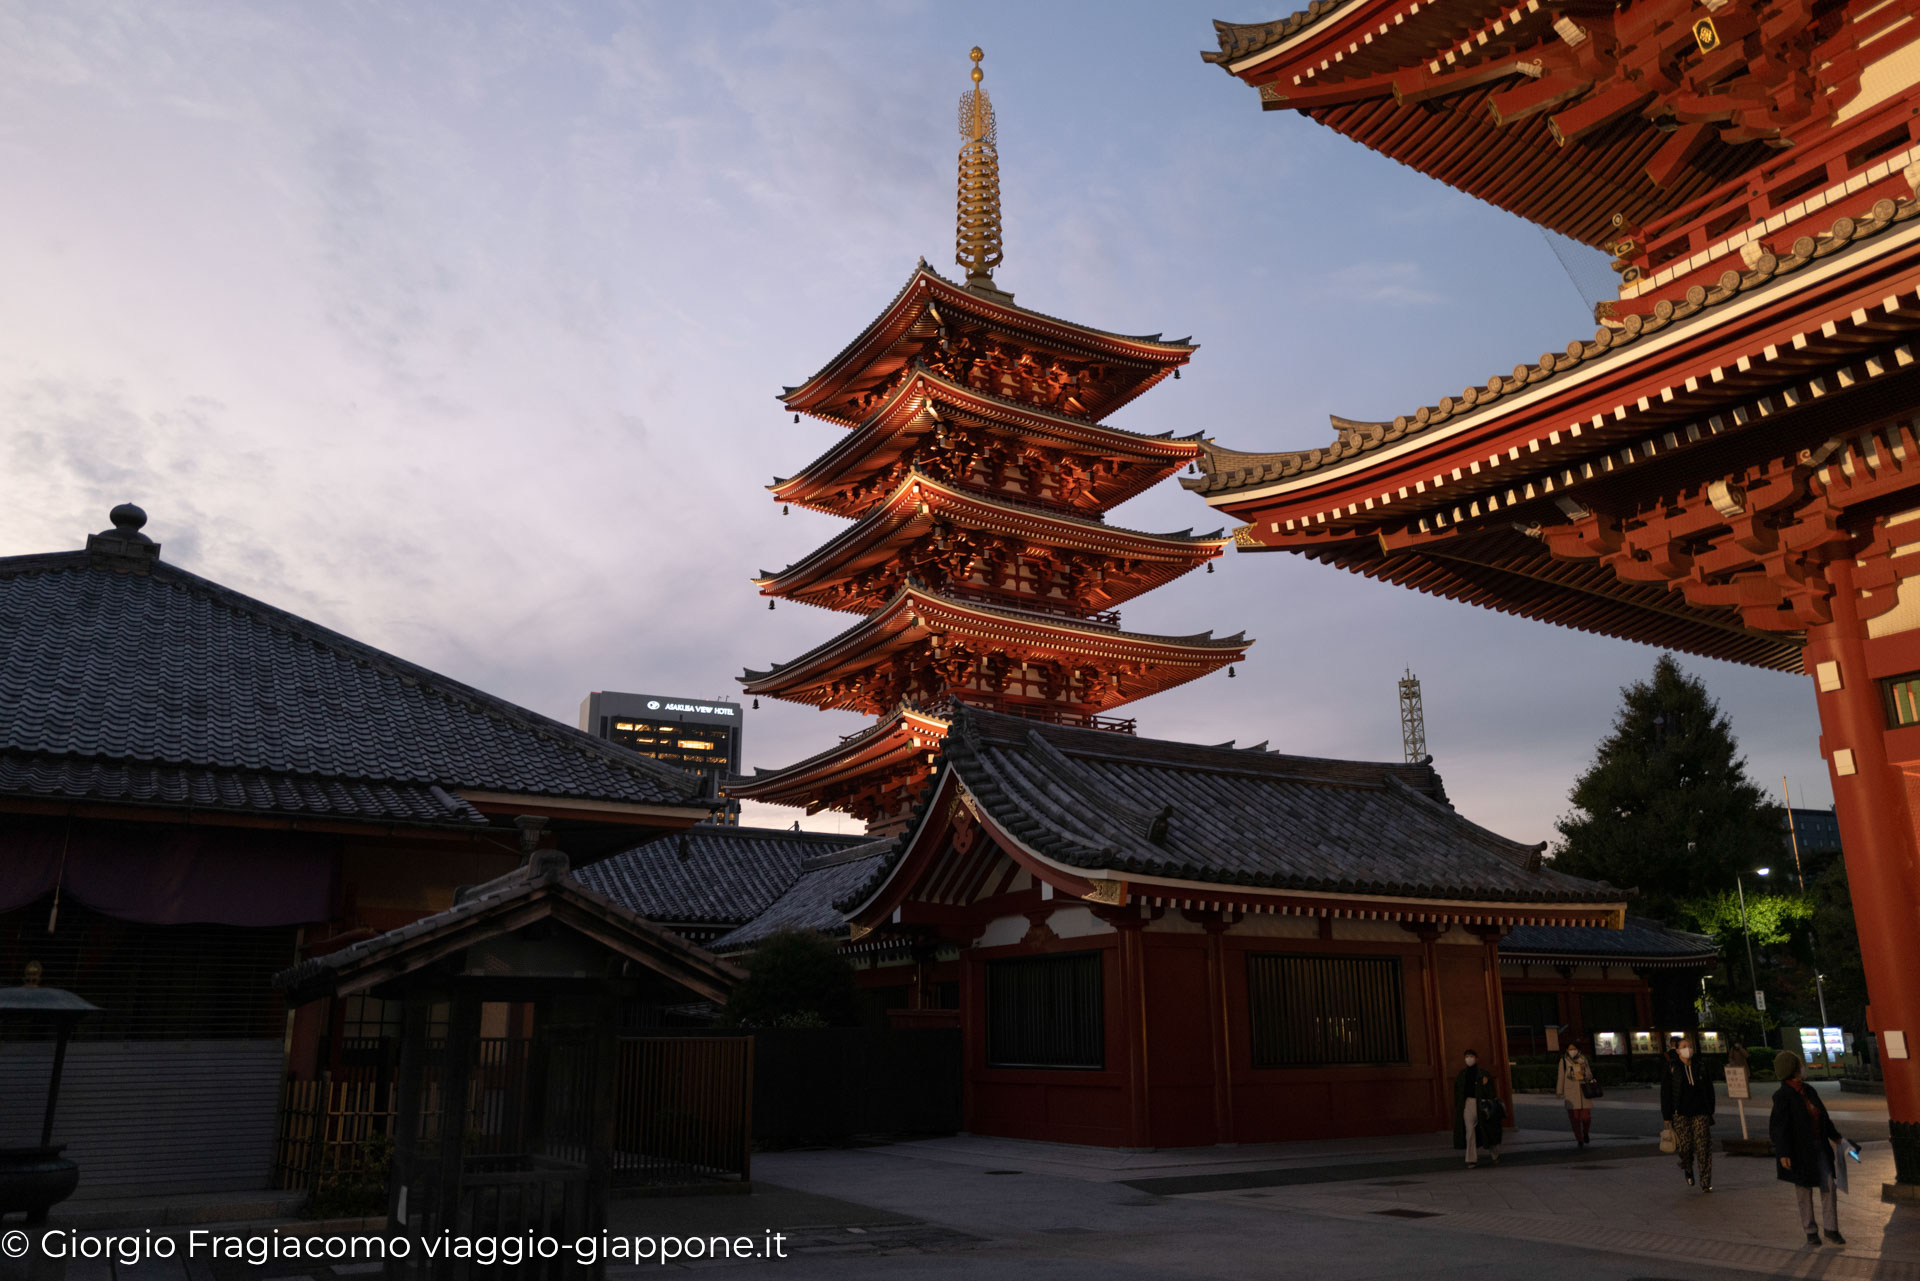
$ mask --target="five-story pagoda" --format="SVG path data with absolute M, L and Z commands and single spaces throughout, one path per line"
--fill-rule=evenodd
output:
M 1021 308 L 992 280 L 1001 252 L 995 124 L 974 49 L 973 88 L 962 97 L 957 261 L 968 270 L 964 285 L 946 279 L 921 262 L 888 309 L 819 373 L 781 396 L 787 407 L 848 429 L 841 439 L 799 474 L 770 486 L 775 500 L 853 519 L 848 530 L 799 562 L 755 580 L 763 593 L 862 616 L 852 627 L 794 660 L 741 678 L 748 693 L 873 714 L 877 723 L 811 758 L 730 786 L 732 796 L 847 812 L 884 834 L 902 825 L 927 777 L 954 700 L 1046 721 L 1131 732 L 1134 723 L 1107 715 L 1114 709 L 1242 659 L 1249 642 L 1241 636 L 1155 636 L 1121 631 L 1115 607 L 1222 554 L 1227 537 L 1140 533 L 1105 524 L 1106 510 L 1165 479 L 1199 456 L 1199 436 L 1137 435 L 1101 421 L 1189 361 L 1193 343 L 1109 334 Z

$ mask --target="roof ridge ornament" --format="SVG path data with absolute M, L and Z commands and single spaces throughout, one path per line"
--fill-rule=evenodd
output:
M 956 242 L 956 262 L 967 270 L 967 289 L 1009 299 L 1013 297 L 994 283 L 991 272 L 1003 259 L 1003 246 L 996 137 L 996 119 L 989 95 L 981 85 L 983 51 L 977 46 L 970 51 L 972 88 L 961 96 L 957 120 L 963 145 L 959 151 Z
M 159 560 L 160 544 L 140 531 L 147 521 L 147 512 L 132 503 L 123 503 L 111 509 L 110 518 L 113 527 L 88 537 L 86 547 L 96 564 L 138 569 Z

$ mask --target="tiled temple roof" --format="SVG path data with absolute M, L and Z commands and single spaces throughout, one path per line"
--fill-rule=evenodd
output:
M 896 839 L 864 840 L 837 853 L 810 860 L 787 890 L 754 919 L 708 944 L 717 953 L 735 952 L 753 945 L 768 936 L 783 929 L 812 930 L 839 937 L 847 929 L 842 903 L 872 878 L 876 869 L 885 865 L 886 857 L 897 849 Z
M 557 850 L 535 852 L 530 862 L 492 880 L 461 891 L 452 907 L 327 954 L 309 958 L 274 976 L 273 983 L 288 989 L 291 1000 L 302 1002 L 333 993 L 369 975 L 388 980 L 440 961 L 449 946 L 468 946 L 513 932 L 529 923 L 528 909 L 587 926 L 600 945 L 683 983 L 710 999 L 721 998 L 744 974 L 733 966 L 570 877 L 568 858 Z
M 823 365 L 811 378 L 799 385 L 784 388 L 779 399 L 785 402 L 796 392 L 839 364 L 861 347 L 877 329 L 886 322 L 903 299 L 924 276 L 952 290 L 977 300 L 981 307 L 1025 316 L 1099 339 L 1145 344 L 1191 352 L 1199 348 L 1188 338 L 1165 340 L 1161 334 L 1131 335 L 1104 330 L 1044 313 L 1012 303 L 1012 294 L 990 295 L 968 290 L 965 284 L 942 275 L 921 258 L 908 278 L 874 320 Z
M 702 825 L 662 837 L 574 872 L 577 881 L 651 920 L 670 923 L 739 926 L 762 913 L 793 886 L 806 862 L 872 842 L 868 836 L 770 829 Z
M 698 809 L 696 778 L 169 565 L 139 529 L 145 514 L 125 506 L 115 511 L 116 529 L 92 537 L 86 551 L 0 558 L 0 793 L 407 822 L 486 822 L 456 791 L 491 792 Z
M 1591 927 L 1526 925 L 1513 928 L 1497 945 L 1503 959 L 1634 961 L 1665 965 L 1697 965 L 1710 968 L 1720 959 L 1713 941 L 1707 936 L 1670 929 L 1661 922 L 1641 917 L 1628 916 L 1621 930 Z
M 1285 41 L 1356 0 L 1316 0 L 1313 4 L 1282 19 L 1259 23 L 1232 23 L 1215 20 L 1213 24 L 1219 44 L 1218 51 L 1201 51 L 1203 61 L 1216 64 L 1230 63 Z
M 1920 214 L 1920 201 L 1884 198 L 1859 218 L 1840 217 L 1824 235 L 1799 237 L 1784 255 L 1761 253 L 1746 271 L 1726 270 L 1715 286 L 1693 285 L 1681 301 L 1661 300 L 1646 314 L 1627 314 L 1616 327 L 1600 327 L 1592 341 L 1573 340 L 1562 353 L 1544 353 L 1536 364 L 1516 366 L 1510 375 L 1494 375 L 1484 383 L 1387 422 L 1364 422 L 1334 418 L 1336 439 L 1328 446 L 1306 450 L 1252 453 L 1204 445 L 1201 476 L 1179 478 L 1182 487 L 1204 495 L 1228 494 L 1313 471 L 1407 439 L 1413 439 L 1460 416 L 1579 368 L 1582 364 L 1669 329 L 1873 236 Z
M 1317 892 L 1493 902 L 1619 903 L 1622 892 L 1559 873 L 1541 863 L 1541 846 L 1522 845 L 1471 823 L 1452 810 L 1431 765 L 1343 761 L 1282 755 L 1257 748 L 1205 747 L 1040 723 L 962 707 L 942 747 L 942 769 L 952 769 L 992 823 L 1046 859 L 1076 868 L 1213 884 Z M 850 908 L 881 885 L 886 867 L 841 903 Z

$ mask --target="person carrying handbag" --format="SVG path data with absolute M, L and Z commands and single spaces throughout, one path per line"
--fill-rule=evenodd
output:
M 1676 1152 L 1688 1187 L 1695 1184 L 1694 1168 L 1697 1160 L 1700 1172 L 1700 1187 L 1703 1192 L 1712 1192 L 1712 1147 L 1710 1127 L 1713 1121 L 1716 1098 L 1714 1086 L 1704 1067 L 1696 1065 L 1696 1049 L 1690 1037 L 1681 1037 L 1662 1082 L 1661 1106 L 1663 1119 L 1671 1129 L 1673 1146 L 1669 1149 L 1666 1133 L 1662 1137 L 1662 1150 Z
M 1463 1069 L 1456 1075 L 1454 1086 L 1454 1146 L 1465 1150 L 1466 1168 L 1475 1168 L 1483 1151 L 1490 1163 L 1497 1164 L 1499 1159 L 1497 1148 L 1502 1136 L 1502 1124 L 1505 1108 L 1492 1075 L 1479 1065 L 1476 1052 L 1470 1049 L 1465 1052 Z
M 1558 1062 L 1556 1093 L 1567 1109 L 1571 1127 L 1578 1146 L 1583 1147 L 1589 1142 L 1591 1130 L 1591 1100 L 1603 1094 L 1591 1064 L 1576 1042 L 1569 1040 Z

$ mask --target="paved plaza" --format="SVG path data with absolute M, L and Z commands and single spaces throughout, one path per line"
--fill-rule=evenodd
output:
M 625 1236 L 784 1237 L 782 1259 L 680 1261 L 609 1269 L 615 1279 L 686 1269 L 783 1278 L 921 1278 L 962 1281 L 1018 1275 L 1052 1281 L 1152 1278 L 1422 1278 L 1470 1272 L 1478 1278 L 1562 1276 L 1611 1281 L 1707 1281 L 1759 1275 L 1920 1281 L 1920 1207 L 1886 1205 L 1879 1188 L 1892 1175 L 1882 1099 L 1840 1093 L 1825 1085 L 1840 1127 L 1864 1140 L 1864 1159 L 1839 1207 L 1846 1248 L 1808 1248 L 1793 1218 L 1793 1198 L 1766 1160 L 1716 1155 L 1714 1194 L 1686 1188 L 1671 1157 L 1657 1153 L 1658 1103 L 1653 1091 L 1617 1090 L 1596 1110 L 1594 1143 L 1582 1151 L 1571 1143 L 1553 1101 L 1522 1095 L 1500 1165 L 1467 1171 L 1445 1134 L 1181 1150 L 1133 1151 L 964 1136 L 845 1149 L 758 1154 L 752 1195 L 619 1199 L 611 1206 L 612 1231 Z M 208 1281 L 268 1277 L 327 1281 L 370 1274 L 370 1269 L 149 1262 L 133 1268 L 91 1262 L 66 1269 L 71 1281 Z M 55 1221 L 96 1232 L 129 1225 L 123 1212 L 71 1202 Z M 1731 1113 L 1716 1130 L 1722 1137 L 1739 1133 Z

